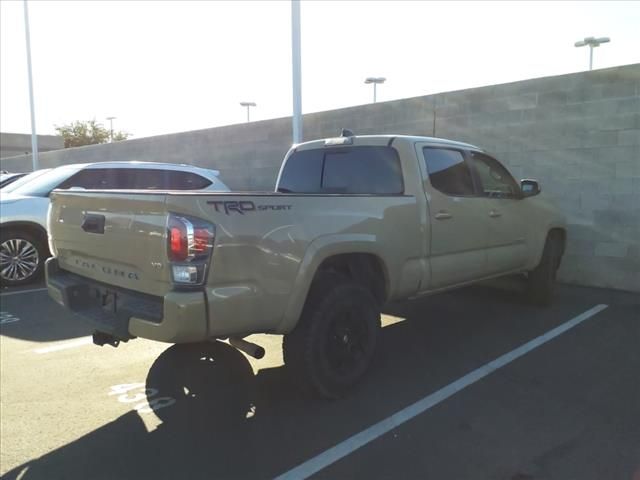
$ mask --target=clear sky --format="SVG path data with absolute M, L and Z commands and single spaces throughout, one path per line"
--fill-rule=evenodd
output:
M 290 1 L 260 2 L 68 1 L 29 1 L 37 131 L 42 134 L 54 134 L 54 126 L 80 119 L 94 119 L 107 125 L 106 117 L 115 115 L 114 127 L 131 132 L 135 138 L 244 122 L 246 114 L 239 101 L 256 101 L 252 121 L 291 115 L 291 20 Z M 361 0 L 353 2 L 325 1 L 303 1 L 301 7 L 302 43 L 302 108 L 305 113 L 363 104 L 372 101 L 371 86 L 363 83 L 366 76 L 384 76 L 389 80 L 378 89 L 378 101 L 383 101 L 537 77 L 581 71 L 588 68 L 588 48 L 574 48 L 574 42 L 587 36 L 609 36 L 613 41 L 595 50 L 594 69 L 640 62 L 640 2 L 390 2 Z M 30 133 L 24 26 L 22 0 L 0 0 L 0 131 Z

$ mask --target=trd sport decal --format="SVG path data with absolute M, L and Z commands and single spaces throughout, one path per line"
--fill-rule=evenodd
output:
M 207 201 L 207 203 L 214 206 L 216 212 L 223 212 L 227 215 L 234 213 L 238 213 L 243 215 L 247 212 L 261 211 L 269 211 L 290 210 L 292 206 L 290 205 L 256 205 L 251 201 Z

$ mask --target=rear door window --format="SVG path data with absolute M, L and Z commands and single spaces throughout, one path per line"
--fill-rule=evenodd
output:
M 211 181 L 192 172 L 164 169 L 135 168 L 131 169 L 120 169 L 119 176 L 119 188 L 126 189 L 155 190 L 194 190 L 204 188 L 210 185 Z
M 400 161 L 395 149 L 384 146 L 358 146 L 354 147 L 310 150 L 293 153 L 289 158 L 282 173 L 278 191 L 297 193 L 319 193 L 387 195 L 403 194 L 404 188 Z
M 470 196 L 475 195 L 475 193 L 471 171 L 461 151 L 452 149 L 425 147 L 423 153 L 431 184 L 434 188 L 447 195 L 452 196 Z
M 149 189 L 153 190 L 166 189 L 169 182 L 168 177 L 171 172 L 165 170 L 155 169 L 122 169 L 120 172 L 120 180 L 122 185 L 127 185 L 120 188 L 126 188 L 146 190 Z
M 78 172 L 60 184 L 57 188 L 64 189 L 75 188 L 94 189 L 112 189 L 123 188 L 118 186 L 119 184 L 118 173 L 117 169 L 107 168 L 94 168 L 92 169 L 85 169 Z
M 180 190 L 193 190 L 205 188 L 212 184 L 212 181 L 195 173 L 183 171 L 169 171 L 168 182 L 166 188 Z
M 210 185 L 211 181 L 194 173 L 176 170 L 162 169 L 137 168 L 135 169 L 120 169 L 119 181 L 122 186 L 120 188 L 147 190 L 194 190 L 204 188 Z

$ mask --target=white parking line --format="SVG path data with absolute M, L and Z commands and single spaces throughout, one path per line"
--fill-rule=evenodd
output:
M 563 324 L 482 366 L 435 392 L 351 437 L 283 474 L 279 476 L 274 480 L 300 480 L 305 479 L 338 461 L 381 436 L 385 434 L 447 399 L 456 393 L 553 339 L 571 329 L 605 309 L 608 305 L 600 304 L 575 317 Z
M 4 325 L 20 321 L 20 318 L 8 312 L 2 311 L 0 311 L 0 325 Z
M 44 354 L 64 350 L 78 347 L 94 343 L 91 336 L 88 337 L 83 337 L 71 341 L 61 342 L 45 347 L 34 350 L 34 352 L 40 354 Z
M 29 293 L 45 291 L 48 289 L 46 288 L 37 288 L 39 289 L 34 289 L 24 290 L 12 292 L 0 293 L 0 297 Z

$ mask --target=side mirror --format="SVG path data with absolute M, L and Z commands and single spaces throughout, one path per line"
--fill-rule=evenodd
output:
M 537 180 L 531 179 L 521 179 L 521 190 L 524 197 L 528 197 L 537 195 L 541 192 L 541 188 Z

